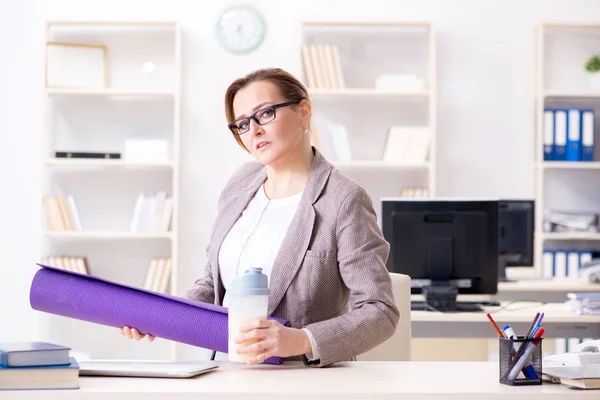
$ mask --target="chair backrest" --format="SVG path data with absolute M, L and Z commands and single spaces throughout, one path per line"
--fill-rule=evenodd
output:
M 393 293 L 395 299 L 395 303 L 400 312 L 400 316 L 397 328 L 394 334 L 386 341 L 374 348 L 356 357 L 358 361 L 410 361 L 411 357 L 411 293 L 410 284 L 411 280 L 408 275 L 390 273 Z

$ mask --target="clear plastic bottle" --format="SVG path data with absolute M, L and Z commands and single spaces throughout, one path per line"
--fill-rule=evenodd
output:
M 236 344 L 234 340 L 240 333 L 240 329 L 241 325 L 250 320 L 261 319 L 267 318 L 269 292 L 268 283 L 268 277 L 262 273 L 262 268 L 250 268 L 245 274 L 237 277 L 233 280 L 228 291 L 228 300 L 229 304 L 228 313 L 228 353 L 230 361 L 245 363 L 250 359 L 259 354 L 257 353 L 250 353 L 238 354 L 236 350 L 239 347 L 249 345 L 258 342 L 260 339 L 250 340 L 240 344 Z

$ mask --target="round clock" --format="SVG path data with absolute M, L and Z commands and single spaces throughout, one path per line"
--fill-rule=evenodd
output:
M 216 31 L 217 38 L 220 44 L 227 50 L 236 54 L 246 54 L 251 52 L 257 48 L 263 41 L 265 33 L 265 23 L 263 17 L 257 10 L 250 6 L 246 5 L 239 5 L 228 9 L 222 13 L 217 22 Z

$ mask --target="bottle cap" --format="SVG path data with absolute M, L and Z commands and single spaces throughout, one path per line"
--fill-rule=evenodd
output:
M 233 279 L 230 287 L 228 290 L 230 294 L 239 296 L 252 295 L 269 295 L 270 291 L 268 285 L 268 277 L 262 273 L 262 268 L 255 268 L 253 267 L 246 271 L 244 275 L 239 276 Z

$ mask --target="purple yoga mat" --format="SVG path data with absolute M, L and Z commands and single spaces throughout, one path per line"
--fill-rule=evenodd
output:
M 98 277 L 79 273 L 37 263 L 42 268 L 34 276 L 30 291 L 30 304 L 33 309 L 44 312 L 114 327 L 130 326 L 154 336 L 224 353 L 228 351 L 228 309 L 224 307 L 143 289 L 114 282 Z M 265 363 L 281 365 L 284 360 L 280 357 L 271 357 Z M 287 321 L 270 317 L 286 326 L 292 325 Z

